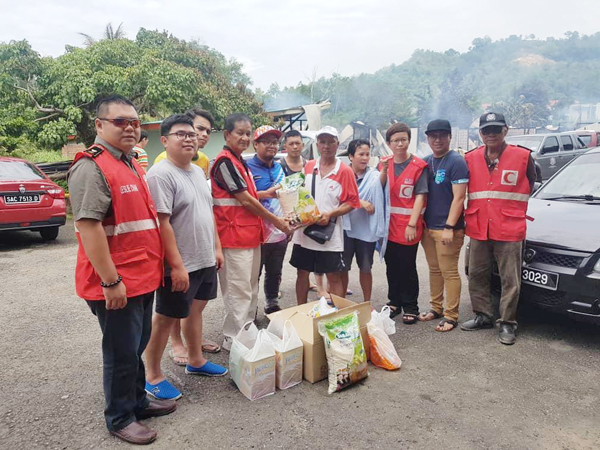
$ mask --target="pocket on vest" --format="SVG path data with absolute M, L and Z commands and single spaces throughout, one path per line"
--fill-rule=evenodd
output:
M 244 227 L 258 227 L 260 222 L 259 223 L 259 219 L 256 215 L 255 217 L 238 217 L 235 222 L 237 226 Z
M 145 248 L 141 247 L 128 250 L 119 251 L 111 254 L 112 259 L 116 267 L 121 267 L 125 266 L 132 265 L 137 262 L 147 261 L 149 258 Z
M 511 209 L 502 209 L 501 212 L 503 216 L 503 225 L 501 231 L 502 235 L 507 238 L 520 239 L 524 238 L 526 231 L 526 227 L 525 212 L 521 210 Z
M 469 230 L 479 230 L 479 223 L 478 216 L 479 216 L 478 212 L 480 208 L 478 207 L 473 207 L 471 208 L 467 208 L 464 212 L 465 216 L 466 228 Z

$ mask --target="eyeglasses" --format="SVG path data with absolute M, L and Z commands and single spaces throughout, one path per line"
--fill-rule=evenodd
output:
M 188 138 L 192 140 L 197 140 L 198 136 L 198 134 L 194 132 L 189 132 L 177 131 L 179 132 L 171 133 L 167 134 L 167 136 L 174 136 L 179 140 L 184 140 Z
M 391 140 L 390 143 L 395 145 L 400 144 L 404 144 L 410 142 L 409 139 L 403 138 L 399 139 Z
M 121 118 L 110 119 L 106 118 L 97 118 L 98 120 L 105 121 L 112 123 L 114 126 L 125 129 L 126 128 L 131 125 L 134 128 L 138 128 L 141 126 L 141 122 L 139 119 Z
M 499 134 L 502 132 L 503 128 L 502 126 L 498 126 L 495 125 L 493 126 L 486 127 L 480 130 L 483 135 L 495 134 Z
M 209 135 L 210 135 L 212 131 L 211 128 L 204 127 L 204 126 L 199 125 L 195 127 L 201 134 L 201 132 L 205 132 Z
M 264 140 L 258 140 L 257 143 L 262 144 L 263 144 L 266 146 L 277 146 L 279 145 L 279 141 L 275 140 L 268 140 L 270 141 Z

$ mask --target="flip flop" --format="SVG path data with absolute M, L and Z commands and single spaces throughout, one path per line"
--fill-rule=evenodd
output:
M 212 341 L 208 340 L 204 340 L 202 344 L 202 349 L 204 352 L 211 353 L 217 353 L 221 351 L 221 347 L 216 343 Z
M 438 319 L 442 317 L 442 315 L 434 310 L 431 309 L 426 312 L 419 315 L 419 319 L 417 320 L 425 322 Z M 432 314 L 432 317 L 427 319 L 425 318 L 430 314 Z
M 172 350 L 169 350 L 169 356 L 176 365 L 181 366 L 186 366 L 188 362 L 188 358 L 187 356 L 175 355 Z
M 316 292 L 317 290 L 317 285 L 315 284 L 310 284 L 309 288 L 309 292 L 310 291 Z
M 444 318 L 438 323 L 438 324 L 435 329 L 436 331 L 441 332 L 447 332 L 451 331 L 457 327 L 458 326 L 458 322 L 450 319 Z M 447 323 L 453 326 L 451 328 L 447 330 L 440 329 Z

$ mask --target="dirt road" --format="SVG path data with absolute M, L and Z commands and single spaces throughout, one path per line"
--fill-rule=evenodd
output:
M 392 373 L 371 366 L 369 377 L 361 384 L 335 395 L 328 395 L 326 381 L 313 385 L 307 382 L 259 401 L 249 402 L 229 379 L 201 379 L 188 376 L 166 358 L 163 363 L 166 375 L 185 392 L 176 414 L 147 421 L 160 433 L 153 449 L 220 448 L 400 449 L 409 448 L 480 449 L 590 449 L 600 447 L 598 376 L 600 372 L 600 330 L 534 311 L 521 314 L 517 344 L 509 348 L 496 342 L 496 329 L 470 333 L 458 330 L 444 334 L 434 331 L 435 322 L 406 326 L 399 323 L 397 333 L 392 338 L 403 361 L 402 370 Z M 37 234 L 23 232 L 0 235 L 0 449 L 124 448 L 128 446 L 109 436 L 104 426 L 101 369 L 100 329 L 85 303 L 75 296 L 73 274 L 77 247 L 71 223 L 66 224 L 55 243 L 42 243 Z M 223 302 L 216 300 L 207 306 L 205 329 L 209 338 L 219 341 Z M 374 306 L 378 309 L 386 302 L 385 265 L 375 262 Z M 285 263 L 282 306 L 293 306 L 295 275 L 291 267 Z M 424 256 L 420 253 L 421 309 L 428 307 L 427 271 Z M 471 316 L 469 299 L 464 288 L 461 309 L 461 321 Z M 352 300 L 362 300 L 355 270 L 351 275 Z M 227 365 L 227 353 L 223 352 L 210 359 Z M 267 320 L 260 311 L 258 324 L 266 326 Z

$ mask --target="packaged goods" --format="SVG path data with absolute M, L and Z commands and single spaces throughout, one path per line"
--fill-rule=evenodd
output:
M 311 317 L 315 318 L 324 316 L 332 313 L 337 311 L 339 309 L 335 306 L 330 306 L 330 305 L 325 297 L 321 297 L 318 303 L 314 305 L 310 312 Z
M 229 365 L 231 376 L 241 392 L 250 400 L 255 400 L 274 393 L 276 389 L 276 369 L 275 352 L 271 337 L 266 330 L 258 330 L 253 322 L 248 322 L 233 339 L 230 355 Z
M 384 306 L 379 314 L 374 310 L 371 315 L 371 320 L 367 323 L 367 328 L 369 336 L 370 346 L 370 357 L 371 361 L 375 366 L 390 370 L 395 370 L 400 369 L 402 362 L 396 351 L 396 350 L 388 335 L 395 334 L 395 323 L 390 317 L 390 307 Z
M 322 320 L 319 324 L 319 332 L 323 337 L 327 359 L 329 378 L 329 395 L 363 379 L 368 376 L 367 357 L 361 335 L 358 314 L 355 310 L 350 314 L 329 320 Z
M 296 173 L 285 178 L 281 183 L 277 193 L 284 215 L 293 227 L 297 228 L 307 226 L 315 223 L 320 219 L 320 214 L 313 198 L 308 190 L 304 186 L 304 173 Z
M 267 329 L 272 340 L 274 346 L 276 358 L 276 387 L 281 390 L 289 388 L 302 382 L 303 374 L 303 344 L 291 321 L 289 320 L 276 320 L 271 321 Z

